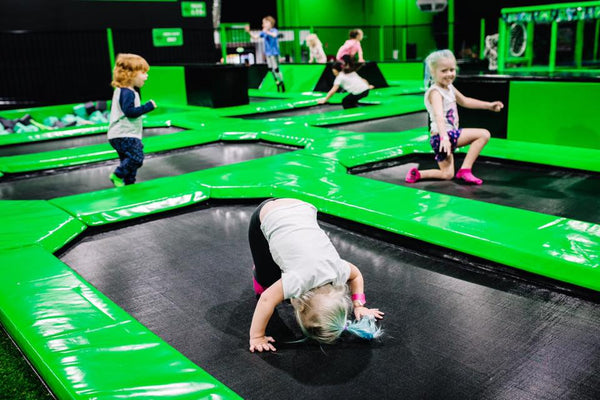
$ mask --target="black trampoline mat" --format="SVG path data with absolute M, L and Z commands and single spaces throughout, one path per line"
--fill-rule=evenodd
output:
M 266 157 L 290 151 L 290 148 L 262 143 L 216 143 L 159 154 L 147 154 L 143 166 L 138 170 L 137 183 L 162 177 L 178 175 L 219 166 L 231 164 L 253 159 Z M 24 200 L 41 199 L 46 199 L 94 191 L 114 187 L 108 177 L 119 164 L 119 160 L 112 160 L 108 162 L 88 165 L 82 168 L 45 171 L 41 174 L 17 179 L 0 180 L 0 199 Z
M 7 156 L 27 154 L 77 147 L 105 143 L 109 143 L 105 132 L 96 134 L 72 137 L 61 139 L 55 139 L 43 141 L 14 145 L 0 147 L 0 156 Z M 179 132 L 185 129 L 177 127 L 170 127 L 143 128 L 143 137 L 157 136 Z
M 471 199 L 534 211 L 557 216 L 596 223 L 600 223 L 600 174 L 588 173 L 584 171 L 561 169 L 546 165 L 511 162 L 493 158 L 481 157 L 474 163 L 473 173 L 485 182 L 480 186 L 467 184 L 455 179 L 450 181 L 430 180 L 409 184 L 404 181 L 406 174 L 411 167 L 422 169 L 436 168 L 437 164 L 430 153 L 403 157 L 390 162 L 390 167 L 357 173 L 361 176 L 390 183 Z M 464 154 L 455 154 L 455 167 L 457 171 L 464 158 Z
M 267 330 L 277 341 L 277 353 L 252 354 L 248 350 L 248 332 L 255 304 L 251 280 L 252 261 L 247 240 L 247 229 L 250 216 L 256 205 L 228 205 L 199 209 L 87 236 L 62 255 L 62 260 L 138 320 L 212 375 L 246 399 L 486 399 L 538 399 L 559 398 L 600 399 L 600 307 L 595 303 L 522 280 L 481 270 L 469 270 L 456 260 L 427 255 L 328 224 L 322 223 L 342 257 L 357 265 L 363 273 L 368 304 L 387 312 L 383 324 L 387 336 L 378 344 L 346 338 L 336 345 L 319 347 L 313 343 L 282 343 L 300 335 L 288 303 L 280 305 Z
M 391 117 L 377 119 L 343 124 L 329 125 L 326 127 L 328 128 L 344 130 L 356 132 L 393 132 L 409 130 L 427 126 L 427 120 L 428 116 L 426 112 L 419 112 Z
M 279 111 L 268 112 L 235 116 L 235 118 L 252 119 L 260 119 L 279 118 L 321 114 L 333 111 L 343 110 L 342 104 L 334 104 L 326 103 L 326 104 L 290 109 Z

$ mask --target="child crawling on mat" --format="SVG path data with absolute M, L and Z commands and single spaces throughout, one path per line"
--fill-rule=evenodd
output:
M 375 320 L 382 319 L 384 314 L 376 308 L 370 309 L 365 306 L 364 284 L 362 275 L 357 267 L 341 258 L 326 234 L 317 224 L 317 210 L 313 205 L 296 199 L 283 198 L 279 199 L 269 199 L 260 204 L 251 217 L 249 229 L 249 242 L 254 264 L 253 274 L 254 290 L 259 297 L 252 320 L 250 331 L 249 348 L 251 352 L 275 351 L 274 339 L 266 334 L 266 327 L 277 305 L 286 299 L 290 299 L 302 332 L 308 337 L 323 343 L 332 343 L 345 331 L 366 339 L 378 338 L 382 333 Z M 349 320 L 352 310 L 355 320 Z
M 422 179 L 440 179 L 449 180 L 455 177 L 453 151 L 457 148 L 470 145 L 469 149 L 461 167 L 456 174 L 456 178 L 472 184 L 481 185 L 483 181 L 472 174 L 472 166 L 490 137 L 490 133 L 487 129 L 459 128 L 459 120 L 457 108 L 457 103 L 463 107 L 474 109 L 481 109 L 499 112 L 504 106 L 501 101 L 488 102 L 466 97 L 453 86 L 453 82 L 456 76 L 456 60 L 451 50 L 439 50 L 430 54 L 425 61 L 430 77 L 429 88 L 425 94 L 425 105 L 429 115 L 431 127 L 430 143 L 435 153 L 435 159 L 438 163 L 439 169 L 420 170 L 412 167 L 408 172 L 405 179 L 410 184 Z
M 357 107 L 359 100 L 368 96 L 369 90 L 373 88 L 367 81 L 358 75 L 354 68 L 354 64 L 344 64 L 338 61 L 332 65 L 332 71 L 335 77 L 335 80 L 332 88 L 324 98 L 317 99 L 319 104 L 325 104 L 341 87 L 349 93 L 342 101 L 342 105 L 344 109 Z

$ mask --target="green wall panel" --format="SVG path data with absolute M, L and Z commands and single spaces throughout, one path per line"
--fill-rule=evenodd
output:
M 528 82 L 512 81 L 510 85 L 508 127 L 508 139 L 514 140 L 600 149 L 600 114 L 597 103 L 600 96 L 600 83 L 562 82 Z
M 417 57 L 422 58 L 435 48 L 432 25 L 433 15 L 419 11 L 415 0 L 333 0 L 329 1 L 311 0 L 279 0 L 278 5 L 278 25 L 282 27 L 313 27 L 323 43 L 325 51 L 328 55 L 335 55 L 338 49 L 348 37 L 348 29 L 353 28 L 363 28 L 365 35 L 362 45 L 366 60 L 380 60 L 380 49 L 379 28 L 382 24 L 387 26 L 384 30 L 384 47 L 383 51 L 384 59 L 391 60 L 395 49 L 399 51 L 399 58 L 406 43 L 414 43 L 417 47 Z M 410 26 L 406 34 L 399 28 L 392 28 L 391 26 L 406 26 Z
M 187 105 L 187 101 L 184 66 L 152 66 L 149 72 L 149 78 L 141 91 L 145 102 L 151 99 L 155 100 L 160 109 L 161 104 L 182 105 Z
M 279 66 L 284 79 L 286 91 L 293 92 L 308 92 L 313 91 L 317 83 L 325 68 L 325 66 L 321 64 L 289 65 L 283 64 Z M 260 91 L 266 91 L 270 92 L 277 91 L 274 78 L 271 73 L 268 73 L 263 80 L 260 87 Z
M 424 74 L 424 66 L 422 62 L 394 63 L 380 63 L 377 64 L 389 85 L 401 85 L 407 82 L 418 82 L 419 86 L 423 86 Z

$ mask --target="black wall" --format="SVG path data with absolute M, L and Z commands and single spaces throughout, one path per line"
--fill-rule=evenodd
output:
M 219 58 L 214 45 L 212 23 L 212 1 L 206 0 L 207 16 L 203 18 L 182 18 L 180 2 L 53 0 L 0 0 L 0 109 L 67 103 L 110 98 L 112 91 L 110 86 L 111 74 L 106 28 L 112 28 L 115 53 L 130 52 L 142 55 L 151 65 L 214 62 Z M 179 47 L 154 47 L 152 41 L 152 28 L 183 28 L 184 45 Z

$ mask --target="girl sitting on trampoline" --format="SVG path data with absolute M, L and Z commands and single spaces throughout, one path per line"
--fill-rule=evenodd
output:
M 440 169 L 419 170 L 412 167 L 408 172 L 405 179 L 410 184 L 422 179 L 440 179 L 449 180 L 454 177 L 454 165 L 453 152 L 456 148 L 471 145 L 461 167 L 456 174 L 456 178 L 461 179 L 471 184 L 481 185 L 483 181 L 472 174 L 472 166 L 490 137 L 490 132 L 485 129 L 464 128 L 460 130 L 457 103 L 463 107 L 474 109 L 483 109 L 498 112 L 505 106 L 499 101 L 487 102 L 467 97 L 458 91 L 452 84 L 456 76 L 456 60 L 451 50 L 440 50 L 432 53 L 426 58 L 425 63 L 430 76 L 430 86 L 425 95 L 425 105 L 429 115 L 431 126 L 431 133 L 430 142 L 435 154 L 435 159 L 438 163 Z
M 254 313 L 250 329 L 249 351 L 275 351 L 274 339 L 266 334 L 266 327 L 277 305 L 286 299 L 290 299 L 302 332 L 308 337 L 323 343 L 333 343 L 345 330 L 367 340 L 381 336 L 381 330 L 374 322 L 385 314 L 376 308 L 370 309 L 364 306 L 366 302 L 363 290 L 363 277 L 357 267 L 341 258 L 326 234 L 317 223 L 317 210 L 313 205 L 296 199 L 267 199 L 252 214 L 249 229 L 249 242 L 254 264 L 254 290 L 259 297 Z M 355 320 L 349 321 L 352 306 Z

